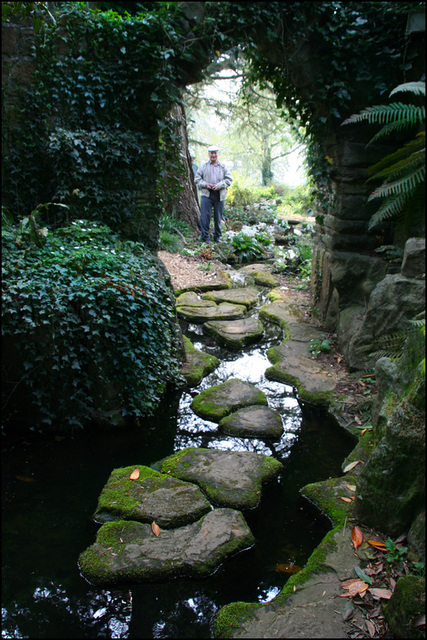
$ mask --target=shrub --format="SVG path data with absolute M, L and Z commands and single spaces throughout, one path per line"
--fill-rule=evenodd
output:
M 3 412 L 5 424 L 31 419 L 41 427 L 82 427 L 90 421 L 113 413 L 120 419 L 126 415 L 134 419 L 154 413 L 168 383 L 177 382 L 179 374 L 174 308 L 171 294 L 155 256 L 138 243 L 118 241 L 108 227 L 80 220 L 54 233 L 48 232 L 43 245 L 38 247 L 29 237 L 6 234 L 2 236 L 2 272 L 3 278 L 2 307 L 3 379 L 4 399 Z

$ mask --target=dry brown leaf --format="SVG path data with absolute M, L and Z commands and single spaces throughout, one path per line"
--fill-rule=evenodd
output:
M 359 460 L 357 461 L 355 461 L 349 464 L 344 468 L 343 472 L 346 473 L 351 470 L 358 464 L 362 461 Z
M 363 597 L 366 590 L 370 586 L 363 581 L 359 579 L 353 579 L 348 581 L 341 583 L 341 588 L 348 589 L 349 593 L 347 594 L 340 594 L 339 598 L 340 597 L 353 597 L 357 595 Z
M 360 434 L 361 436 L 365 435 L 363 434 L 368 430 L 365 428 L 363 429 L 362 430 Z
M 356 490 L 356 485 L 346 484 L 348 485 L 346 485 L 349 490 L 355 492 Z
M 383 550 L 385 551 L 386 550 L 385 543 L 381 542 L 382 541 L 371 540 L 367 540 L 368 543 L 375 548 L 376 548 L 383 551 Z
M 140 472 L 138 468 L 135 468 L 133 472 L 131 473 L 129 477 L 131 480 L 135 480 L 139 478 L 140 474 Z
M 371 588 L 373 587 L 369 588 L 369 592 L 375 597 L 385 599 L 390 599 L 392 595 L 392 593 L 390 590 L 381 588 Z
M 350 503 L 351 501 L 351 499 L 347 497 L 340 496 L 340 499 L 346 502 Z
M 361 425 L 362 423 L 359 417 L 357 416 L 355 416 L 355 420 L 357 424 Z
M 355 551 L 362 544 L 363 540 L 363 534 L 359 527 L 355 526 L 354 526 L 351 531 L 351 537 Z
M 151 525 L 152 530 L 154 534 L 154 535 L 158 537 L 160 533 L 160 527 L 153 521 Z
M 376 628 L 374 624 L 369 620 L 365 620 L 365 624 L 368 632 L 371 638 L 373 638 L 374 637 L 376 632 Z

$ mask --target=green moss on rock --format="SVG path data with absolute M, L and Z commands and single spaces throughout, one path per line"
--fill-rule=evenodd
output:
M 393 637 L 400 638 L 420 638 L 425 636 L 414 625 L 416 618 L 421 614 L 425 614 L 425 578 L 409 575 L 400 577 L 397 581 L 393 594 L 389 602 L 384 605 L 383 609 Z

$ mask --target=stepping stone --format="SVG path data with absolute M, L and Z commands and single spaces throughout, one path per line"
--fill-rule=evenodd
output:
M 283 467 L 282 463 L 272 457 L 252 452 L 228 451 L 198 448 L 187 448 L 162 460 L 156 464 L 162 473 L 167 473 L 182 480 L 196 483 L 203 491 L 213 504 L 238 509 L 248 509 L 257 507 L 261 498 L 262 483 L 271 480 L 276 477 Z
M 266 394 L 250 383 L 233 378 L 230 378 L 227 382 L 216 385 L 202 391 L 194 398 L 191 404 L 191 409 L 200 417 L 218 423 L 222 418 L 231 413 L 246 406 L 255 405 L 268 405 Z
M 257 318 L 248 318 L 244 319 L 225 321 L 227 320 L 209 321 L 203 325 L 203 331 L 214 337 L 217 342 L 231 349 L 239 349 L 246 345 L 254 343 L 260 340 L 264 332 L 263 323 Z
M 246 437 L 271 437 L 279 439 L 284 431 L 281 417 L 278 412 L 268 407 L 255 405 L 243 408 L 223 418 L 219 423 L 218 427 L 221 432 L 228 435 Z
M 256 304 L 258 300 L 259 290 L 254 287 L 245 287 L 241 288 L 232 289 L 225 291 L 210 291 L 203 294 L 202 297 L 205 300 L 211 300 L 217 302 L 225 302 L 245 305 L 248 308 Z
M 270 287 L 268 288 L 278 287 L 280 283 L 278 279 L 270 273 L 269 273 L 267 265 L 259 264 L 254 264 L 245 266 L 239 269 L 239 273 L 247 274 L 253 277 L 255 284 L 264 287 Z
M 181 368 L 181 373 L 184 377 L 189 387 L 197 386 L 203 378 L 214 370 L 219 365 L 220 361 L 219 359 L 212 355 L 207 354 L 195 348 L 191 341 L 185 336 L 183 336 L 185 350 L 186 360 L 184 364 Z
M 167 580 L 179 577 L 198 577 L 210 575 L 229 557 L 254 545 L 255 540 L 241 512 L 226 508 L 213 510 L 196 522 L 173 530 L 160 529 L 159 536 L 155 535 L 150 525 L 124 520 L 104 524 L 98 531 L 96 542 L 83 552 L 79 558 L 79 567 L 82 574 L 90 583 L 100 586 L 107 586 L 122 583 L 151 581 L 160 579 Z
M 195 307 L 215 307 L 216 303 L 211 300 L 202 300 L 198 294 L 193 291 L 190 291 L 183 293 L 176 298 L 176 306 Z
M 179 480 L 142 465 L 136 465 L 113 470 L 100 495 L 94 517 L 95 521 L 101 523 L 114 520 L 132 520 L 146 523 L 150 523 L 154 520 L 160 526 L 166 528 L 176 527 L 193 522 L 197 520 L 211 510 L 211 505 L 196 485 Z M 131 481 L 130 476 L 135 469 L 139 469 L 139 477 Z
M 247 310 L 244 305 L 224 303 L 217 305 L 213 302 L 213 306 L 176 306 L 177 315 L 190 322 L 201 323 L 211 320 L 219 319 L 228 320 L 243 318 Z

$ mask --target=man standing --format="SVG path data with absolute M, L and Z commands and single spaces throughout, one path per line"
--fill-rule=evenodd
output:
M 228 187 L 232 181 L 231 173 L 226 169 L 225 165 L 218 161 L 218 146 L 212 146 L 208 148 L 209 161 L 201 165 L 198 169 L 195 176 L 195 182 L 197 186 L 201 191 L 201 214 L 200 218 L 201 228 L 201 239 L 205 242 L 210 242 L 209 234 L 209 230 L 212 208 L 214 212 L 214 233 L 213 237 L 214 241 L 219 241 L 221 234 L 221 221 Z

